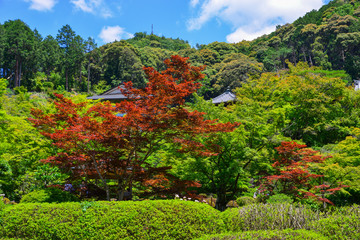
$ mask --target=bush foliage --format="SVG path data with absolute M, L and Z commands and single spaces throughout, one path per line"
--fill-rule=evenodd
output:
M 270 196 L 268 200 L 267 199 L 267 203 L 273 203 L 271 204 L 282 203 L 289 203 L 289 204 L 293 203 L 293 199 L 287 195 L 285 194 L 275 194 L 277 195 Z
M 233 240 L 237 239 L 248 240 L 258 239 L 265 240 L 280 239 L 305 240 L 323 240 L 328 239 L 320 234 L 313 231 L 303 230 L 297 230 L 287 229 L 285 230 L 272 230 L 252 231 L 248 231 L 240 233 L 225 234 L 213 235 L 209 235 L 198 238 L 195 240 Z
M 252 204 L 255 204 L 256 203 L 256 199 L 255 199 L 251 197 L 245 196 L 243 196 L 236 199 L 237 204 L 240 206 L 240 207 Z
M 44 188 L 46 189 L 36 190 L 25 195 L 23 197 L 20 202 L 21 203 L 48 203 L 75 202 L 80 200 L 74 195 L 56 188 Z
M 19 204 L 13 207 L 4 209 L 2 216 L 0 230 L 0 236 L 11 238 L 52 239 L 190 239 L 201 236 L 205 233 L 212 234 L 223 232 L 225 231 L 224 225 L 220 217 L 220 212 L 207 205 L 188 201 L 186 202 L 185 201 L 154 201 L 132 202 L 97 202 L 91 206 L 83 207 L 80 203 L 42 204 Z
M 47 203 L 33 203 L 12 205 L 0 210 L 0 236 L 4 239 L 136 239 L 188 239 L 211 240 L 250 239 L 360 239 L 360 207 L 356 206 L 330 209 L 326 212 L 315 211 L 302 205 L 280 204 L 254 204 L 239 208 L 228 209 L 224 212 L 220 212 L 206 204 L 187 201 L 167 200 L 166 201 L 118 202 Z

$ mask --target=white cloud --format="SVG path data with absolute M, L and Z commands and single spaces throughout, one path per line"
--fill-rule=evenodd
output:
M 235 43 L 240 41 L 242 40 L 246 40 L 250 41 L 256 38 L 265 34 L 268 34 L 276 30 L 276 26 L 275 25 L 273 26 L 269 26 L 258 31 L 245 30 L 247 29 L 245 27 L 245 29 L 240 27 L 234 32 L 226 36 L 226 38 L 227 42 L 231 43 Z
M 105 18 L 112 17 L 112 13 L 103 0 L 70 0 L 71 3 L 74 4 L 75 8 L 88 13 L 97 14 Z
M 209 21 L 214 18 L 216 18 L 231 24 L 234 30 L 235 31 L 227 36 L 227 41 L 232 42 L 237 42 L 245 39 L 250 40 L 267 33 L 271 32 L 271 29 L 275 30 L 274 26 L 291 22 L 313 9 L 319 9 L 323 4 L 323 0 L 242 0 L 204 0 L 201 6 L 197 17 L 190 19 L 187 23 L 188 30 L 196 30 L 200 29 Z M 198 0 L 191 0 L 190 4 L 192 7 L 192 3 Z
M 51 10 L 54 7 L 57 2 L 57 0 L 25 0 L 25 2 L 30 2 L 30 9 L 36 10 L 39 11 L 47 11 Z
M 199 4 L 199 0 L 190 0 L 190 3 L 191 7 L 195 7 Z
M 107 26 L 103 27 L 99 35 L 100 38 L 106 43 L 112 42 L 116 40 L 126 39 L 129 38 L 133 37 L 133 34 L 126 32 L 123 27 L 117 26 Z

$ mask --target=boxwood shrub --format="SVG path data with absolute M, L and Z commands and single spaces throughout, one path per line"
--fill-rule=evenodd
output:
M 192 239 L 205 234 L 212 234 L 224 232 L 225 228 L 220 216 L 221 213 L 206 204 L 173 200 L 165 201 L 119 202 L 96 202 L 92 204 L 68 203 L 55 204 L 45 203 L 36 203 L 20 204 L 4 209 L 0 223 L 0 236 L 8 238 L 43 239 L 159 239 Z
M 51 203 L 58 202 L 56 203 L 65 202 L 73 202 L 80 201 L 75 195 L 68 193 L 70 192 L 63 191 L 57 188 L 44 188 L 46 189 L 36 190 L 27 194 L 23 196 L 20 202 L 23 203 L 43 203 L 48 202 L 46 203 Z
M 238 233 L 233 233 L 213 235 L 209 235 L 198 238 L 195 240 L 233 240 L 237 239 L 246 240 L 252 240 L 259 239 L 264 240 L 281 239 L 304 240 L 324 240 L 328 239 L 328 238 L 318 233 L 313 231 L 303 230 L 297 230 L 287 229 L 285 230 L 271 230 L 253 231 L 249 231 Z
M 289 228 L 294 229 L 299 229 L 306 228 L 308 223 L 321 218 L 321 212 L 315 212 L 303 205 L 293 205 L 288 203 L 286 204 L 262 204 L 248 205 L 241 208 L 233 209 L 228 209 L 222 213 L 223 220 L 226 225 L 228 231 L 235 232 L 244 231 L 267 230 L 279 229 L 280 230 Z
M 309 228 L 319 232 L 323 235 L 328 237 L 332 239 L 360 239 L 360 206 L 355 205 L 350 207 L 344 207 L 336 209 L 332 212 L 330 212 L 328 217 L 321 219 L 318 221 L 312 221 Z

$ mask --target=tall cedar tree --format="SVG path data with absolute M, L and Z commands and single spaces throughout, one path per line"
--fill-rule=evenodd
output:
M 293 141 L 291 142 L 282 142 L 281 146 L 274 148 L 278 151 L 278 156 L 275 160 L 273 166 L 277 174 L 265 177 L 264 182 L 260 188 L 262 192 L 268 192 L 271 194 L 278 192 L 284 193 L 301 199 L 306 198 L 312 198 L 323 203 L 325 208 L 326 203 L 334 204 L 329 200 L 325 196 L 333 194 L 338 191 L 340 191 L 342 187 L 347 187 L 340 184 L 334 187 L 327 183 L 323 183 L 320 185 L 316 185 L 315 179 L 323 180 L 324 175 L 312 173 L 311 166 L 315 164 L 322 163 L 331 156 L 324 157 L 317 151 L 312 150 L 305 145 L 301 145 Z
M 61 149 L 61 153 L 44 160 L 66 170 L 71 170 L 76 176 L 83 176 L 89 179 L 101 179 L 103 189 L 107 192 L 107 199 L 111 198 L 108 180 L 112 179 L 117 181 L 116 193 L 119 199 L 123 199 L 125 189 L 135 181 L 142 181 L 145 185 L 158 184 L 152 189 L 158 189 L 159 181 L 163 182 L 166 177 L 163 170 L 160 178 L 157 173 L 151 174 L 156 169 L 151 164 L 150 156 L 161 148 L 163 144 L 176 141 L 183 148 L 190 148 L 206 156 L 216 154 L 203 149 L 201 143 L 195 141 L 195 137 L 200 135 L 205 138 L 218 132 L 232 132 L 239 124 L 219 123 L 214 120 L 204 120 L 203 113 L 196 111 L 190 111 L 185 108 L 185 99 L 202 86 L 199 82 L 203 77 L 201 71 L 205 68 L 190 66 L 186 59 L 179 56 L 173 56 L 165 61 L 167 69 L 160 73 L 152 68 L 143 68 L 149 80 L 145 89 L 135 89 L 131 82 L 126 83 L 123 92 L 129 99 L 113 105 L 109 102 L 100 102 L 86 110 L 86 102 L 76 103 L 60 95 L 55 96 L 56 114 L 47 114 L 37 109 L 32 110 L 33 117 L 31 120 L 43 135 L 53 140 L 54 145 Z M 151 175 L 155 175 L 158 180 L 150 181 Z

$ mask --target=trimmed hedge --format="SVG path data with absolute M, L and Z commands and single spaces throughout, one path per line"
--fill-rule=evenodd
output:
M 254 205 L 249 205 L 236 209 L 228 209 L 223 212 L 223 219 L 227 227 L 227 230 L 231 232 L 266 230 L 272 230 L 276 229 L 280 230 L 289 228 L 294 229 L 299 229 L 306 228 L 308 223 L 314 220 L 317 220 L 321 218 L 321 213 L 313 211 L 305 206 L 301 205 L 298 206 L 289 204 L 256 204 Z
M 325 213 L 314 211 L 305 206 L 285 204 L 257 204 L 235 209 L 229 209 L 224 212 L 220 212 L 206 204 L 187 201 L 171 200 L 164 201 L 120 202 L 78 202 L 56 204 L 44 203 L 33 203 L 12 205 L 0 209 L 0 239 L 118 239 L 192 239 L 201 237 L 202 240 L 215 239 L 323 239 L 326 237 L 332 239 L 360 239 L 360 206 L 335 208 Z
M 254 204 L 256 203 L 256 199 L 255 199 L 252 197 L 247 196 L 244 196 L 237 198 L 236 201 L 239 207 L 245 206 L 247 205 Z
M 27 194 L 23 196 L 20 202 L 21 203 L 50 203 L 73 202 L 77 202 L 81 201 L 74 195 L 60 189 L 54 188 L 44 188 L 46 189 L 36 190 Z
M 328 218 L 321 219 L 318 221 L 314 221 L 309 224 L 311 229 L 317 231 L 323 235 L 328 237 L 332 239 L 360 239 L 360 206 L 354 206 L 350 207 L 345 207 L 339 208 L 329 214 Z
M 51 204 L 47 203 L 37 204 L 32 203 L 26 204 L 20 204 L 7 208 L 2 211 L 0 225 L 0 236 L 8 238 L 43 239 L 50 239 L 54 240 L 59 239 L 190 239 L 198 237 L 205 234 L 212 234 L 225 232 L 225 226 L 220 216 L 220 212 L 205 204 L 186 201 L 166 200 L 168 201 L 115 202 L 73 203 Z
M 328 239 L 328 238 L 320 234 L 313 231 L 303 230 L 297 230 L 287 229 L 285 230 L 272 230 L 252 231 L 248 231 L 240 233 L 225 234 L 213 235 L 204 236 L 196 239 L 197 240 L 233 240 L 237 239 L 246 240 L 253 240 L 257 239 L 266 240 L 290 239 L 295 240 L 324 240 Z
M 278 194 L 270 196 L 268 200 L 265 202 L 272 204 L 277 204 L 282 203 L 284 204 L 288 203 L 290 204 L 294 202 L 292 198 L 287 195 L 283 194 Z

